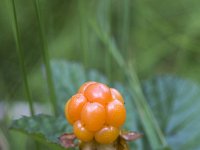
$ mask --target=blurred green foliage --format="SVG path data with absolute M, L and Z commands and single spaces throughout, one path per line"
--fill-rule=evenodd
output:
M 84 65 L 84 70 L 87 72 L 89 68 L 95 68 L 107 76 L 109 81 L 119 81 L 123 83 L 127 80 L 122 69 L 114 60 L 113 56 L 108 51 L 108 47 L 99 36 L 97 28 L 106 33 L 109 39 L 114 41 L 120 52 L 125 60 L 134 64 L 138 75 L 142 80 L 158 74 L 162 74 L 169 73 L 188 78 L 196 82 L 200 83 L 200 49 L 199 51 L 200 43 L 200 17 L 199 0 L 176 0 L 178 1 L 167 0 L 163 1 L 155 0 L 150 1 L 146 0 L 125 0 L 121 1 L 113 0 L 106 0 L 96 1 L 88 0 L 82 1 L 64 0 L 56 1 L 40 0 L 42 22 L 44 26 L 46 38 L 51 59 L 61 59 L 79 62 Z M 39 33 L 39 25 L 37 21 L 34 5 L 34 0 L 30 1 L 22 0 L 15 0 L 22 47 L 25 54 L 25 59 L 33 100 L 41 102 L 48 102 L 47 84 L 44 75 L 44 69 L 42 55 L 42 45 Z M 10 0 L 0 0 L 0 100 L 5 100 L 10 104 L 16 101 L 25 99 L 24 96 L 22 82 L 23 81 L 20 70 L 13 33 L 12 25 Z M 3 132 L 10 118 L 1 123 Z M 14 138 L 10 135 L 9 140 Z M 11 140 L 15 144 L 16 140 Z
M 133 60 L 135 63 L 140 77 L 145 78 L 157 73 L 169 72 L 173 73 L 200 81 L 199 70 L 200 52 L 199 48 L 200 22 L 199 16 L 200 12 L 198 6 L 200 2 L 196 0 L 189 1 L 185 0 L 181 0 L 173 1 L 169 0 L 162 2 L 155 0 L 151 1 L 127 0 L 122 1 L 110 0 L 95 1 L 87 0 L 83 2 L 81 1 L 64 0 L 58 1 L 45 1 L 40 1 L 41 5 L 41 11 L 51 57 L 80 61 L 85 63 L 86 67 L 94 67 L 99 69 L 103 72 L 106 72 L 105 66 L 109 63 L 112 68 L 111 72 L 116 75 L 111 78 L 121 79 L 121 73 L 117 70 L 118 66 L 113 63 L 111 56 L 104 51 L 105 47 L 99 39 L 94 30 L 90 22 L 95 22 L 114 39 L 125 58 Z M 9 17 L 9 12 L 8 0 L 1 0 L 0 11 L 0 58 L 0 89 L 2 98 L 20 97 L 19 87 L 21 83 L 19 68 L 12 31 L 11 23 Z M 16 2 L 17 11 L 23 47 L 26 57 L 26 64 L 30 74 L 36 70 L 41 63 L 41 40 L 39 39 L 38 24 L 36 21 L 36 14 L 34 8 L 33 1 L 20 0 Z

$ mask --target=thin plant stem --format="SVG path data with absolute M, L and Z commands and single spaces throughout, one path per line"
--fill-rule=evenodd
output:
M 24 54 L 22 48 L 20 36 L 20 33 L 18 24 L 16 11 L 15 2 L 14 0 L 11 0 L 12 14 L 12 21 L 14 33 L 16 45 L 16 48 L 19 59 L 20 66 L 22 74 L 23 82 L 24 86 L 27 99 L 29 103 L 29 107 L 31 115 L 34 115 L 33 101 L 32 100 L 31 93 L 29 88 L 29 84 L 28 80 L 27 73 L 25 66 L 25 61 Z
M 130 2 L 131 4 L 130 0 L 123 0 L 123 5 L 122 9 L 123 7 L 122 18 L 123 16 L 122 21 L 122 39 L 121 37 L 122 44 L 122 48 L 124 52 L 125 50 L 125 55 L 123 55 L 127 58 L 131 57 L 129 56 L 128 47 L 129 42 L 130 30 L 129 32 L 130 26 Z
M 45 67 L 46 74 L 48 87 L 49 93 L 53 111 L 56 116 L 58 112 L 57 113 L 57 108 L 56 97 L 55 88 L 53 80 L 52 71 L 50 65 L 49 51 L 48 50 L 47 41 L 45 35 L 43 26 L 42 21 L 40 10 L 40 5 L 39 0 L 34 0 L 35 9 L 38 23 L 39 25 L 39 33 L 42 45 L 43 58 Z
M 128 76 L 129 76 L 130 85 L 131 89 L 133 89 L 131 93 L 132 93 L 136 100 L 137 99 L 141 101 L 138 101 L 134 100 L 137 102 L 141 102 L 137 104 L 141 108 L 143 107 L 144 109 L 140 109 L 139 111 L 144 111 L 143 113 L 147 114 L 146 116 L 149 121 L 151 122 L 150 126 L 153 126 L 150 128 L 154 129 L 157 134 L 158 138 L 157 141 L 159 141 L 161 142 L 163 146 L 167 146 L 167 143 L 161 130 L 151 110 L 150 109 L 148 104 L 147 104 L 143 93 L 142 90 L 138 77 L 135 72 L 134 67 L 130 64 L 128 64 L 127 75 Z M 156 141 L 155 139 L 154 144 L 155 142 L 154 147 L 155 145 L 159 146 L 159 142 L 156 143 Z M 145 120 L 143 120 L 143 121 L 145 125 Z M 147 129 L 146 131 L 148 132 Z M 149 138 L 151 138 L 150 136 Z
M 80 28 L 80 44 L 81 48 L 83 51 L 83 61 L 85 68 L 87 68 L 89 63 L 88 61 L 91 59 L 88 59 L 89 52 L 88 54 L 89 48 L 88 40 L 89 36 L 88 38 L 87 22 L 87 18 L 88 20 L 85 6 L 84 4 L 86 3 L 82 0 L 79 0 L 78 3 L 79 9 L 78 7 L 79 12 Z
M 105 31 L 107 31 L 108 34 L 110 34 L 110 26 L 111 22 L 110 24 L 111 14 L 111 0 L 105 0 L 101 1 L 103 2 L 103 12 L 101 11 L 102 16 L 103 14 L 103 20 L 102 18 L 103 22 L 102 20 L 103 24 L 102 27 L 103 27 Z M 110 82 L 111 80 L 111 57 L 110 53 L 106 52 L 105 55 L 105 71 L 109 80 Z

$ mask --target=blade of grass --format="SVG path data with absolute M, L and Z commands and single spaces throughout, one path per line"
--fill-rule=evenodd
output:
M 98 25 L 97 24 L 94 20 L 90 20 L 90 23 L 97 35 L 103 43 L 107 46 L 108 46 L 108 48 L 113 57 L 120 67 L 123 67 L 125 64 L 124 60 L 123 59 L 123 58 L 120 53 L 116 52 L 118 53 L 115 52 L 117 51 L 116 46 L 112 41 L 112 39 L 108 39 L 108 35 L 107 37 L 106 33 L 102 32 Z
M 117 63 L 121 68 L 125 74 L 125 75 L 128 79 L 133 98 L 140 116 L 141 121 L 145 131 L 146 131 L 149 142 L 152 148 L 153 149 L 164 148 L 168 145 L 163 134 L 155 118 L 154 117 L 152 112 L 145 98 L 143 93 L 137 76 L 135 71 L 126 62 L 120 53 L 115 43 L 105 32 L 101 31 L 97 24 L 95 22 L 91 22 L 94 29 L 99 37 L 102 41 L 108 48 L 109 51 Z M 126 67 L 129 66 L 128 68 Z
M 79 18 L 80 22 L 80 44 L 81 48 L 83 51 L 83 59 L 84 65 L 87 69 L 89 62 L 87 61 L 91 60 L 86 57 L 89 56 L 89 52 L 88 54 L 89 49 L 88 38 L 89 40 L 88 34 L 87 23 L 86 18 L 87 20 L 87 15 L 85 5 L 84 6 L 85 2 L 83 0 L 79 0 L 78 3 L 79 16 L 80 20 Z
M 130 0 L 123 0 L 123 5 L 122 9 L 123 7 L 122 16 L 122 32 L 121 43 L 123 51 L 125 51 L 125 53 L 124 57 L 129 58 L 128 45 L 129 41 L 129 37 L 130 33 L 129 35 L 130 23 Z
M 102 26 L 103 30 L 107 32 L 109 35 L 111 31 L 110 32 L 110 28 L 111 22 L 110 23 L 111 17 L 111 0 L 104 0 L 100 2 L 104 3 L 103 4 L 101 12 L 102 18 Z M 109 80 L 110 82 L 111 80 L 111 57 L 110 53 L 105 53 L 105 71 L 107 76 Z
M 167 143 L 161 130 L 152 112 L 147 103 L 143 93 L 140 85 L 139 80 L 136 74 L 133 66 L 129 62 L 128 66 L 128 70 L 127 73 L 129 77 L 129 81 L 131 89 L 132 89 L 131 92 L 133 96 L 134 97 L 140 101 L 138 104 L 142 110 L 138 110 L 141 111 L 145 111 L 144 113 L 148 114 L 148 118 L 151 122 L 151 129 L 152 127 L 155 131 L 158 137 L 158 140 L 156 140 L 161 142 L 159 143 L 157 143 L 158 148 L 160 143 L 165 147 L 167 144 Z M 145 124 L 145 123 L 146 118 L 144 121 L 143 119 L 143 124 Z M 142 109 L 143 108 L 145 109 Z
M 12 23 L 14 34 L 14 36 L 16 44 L 16 48 L 19 59 L 20 66 L 22 74 L 23 84 L 25 89 L 26 97 L 29 103 L 29 107 L 31 115 L 34 115 L 33 101 L 32 100 L 31 93 L 29 88 L 29 84 L 28 80 L 27 73 L 25 66 L 25 61 L 24 54 L 22 48 L 20 36 L 20 33 L 18 23 L 16 9 L 15 5 L 15 1 L 13 0 L 11 0 L 11 5 L 12 9 L 11 7 L 12 13 Z
M 52 71 L 50 65 L 49 53 L 48 48 L 47 41 L 45 36 L 44 29 L 41 16 L 40 9 L 40 5 L 39 0 L 34 0 L 34 4 L 36 13 L 37 20 L 39 25 L 39 33 L 42 45 L 43 58 L 44 62 L 45 68 L 47 79 L 48 88 L 50 96 L 51 103 L 54 114 L 57 115 L 58 111 L 57 113 L 57 106 L 56 99 L 55 88 L 52 76 Z
M 105 55 L 105 71 L 107 76 L 110 82 L 111 80 L 111 57 L 109 53 L 105 53 L 106 57 Z
M 19 59 L 20 66 L 22 73 L 23 82 L 25 90 L 27 101 L 28 99 L 29 105 L 29 109 L 32 117 L 35 114 L 33 106 L 33 103 L 30 90 L 29 88 L 29 84 L 28 80 L 27 73 L 25 66 L 25 62 L 24 55 L 22 48 L 20 36 L 20 32 L 18 24 L 16 9 L 15 5 L 15 1 L 13 0 L 11 0 L 12 20 L 12 24 L 14 32 L 14 34 L 16 45 L 17 48 L 16 48 Z M 40 146 L 38 142 L 33 141 L 33 142 L 37 148 L 39 150 L 40 150 Z

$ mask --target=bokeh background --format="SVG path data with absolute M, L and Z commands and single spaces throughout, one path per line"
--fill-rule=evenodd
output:
M 122 56 L 128 61 L 134 64 L 137 74 L 142 81 L 156 75 L 165 74 L 172 74 L 192 81 L 198 84 L 200 83 L 200 17 L 199 0 L 178 0 L 174 1 L 170 0 L 161 1 L 157 0 L 98 0 L 76 0 L 62 0 L 56 1 L 40 0 L 40 7 L 43 27 L 51 60 L 64 60 L 72 62 L 78 62 L 84 66 L 85 72 L 89 69 L 94 68 L 106 76 L 111 81 L 117 81 L 122 83 L 126 80 L 123 71 L 108 51 L 105 43 L 107 39 L 101 36 L 99 32 L 107 34 L 111 40 L 114 40 Z M 13 148 L 23 150 L 31 145 L 31 140 L 26 140 L 26 136 L 14 132 L 10 133 L 7 128 L 11 120 L 19 117 L 23 114 L 28 114 L 29 112 L 26 99 L 25 99 L 22 79 L 13 31 L 12 20 L 12 11 L 9 0 L 0 0 L 0 126 L 0 144 L 5 150 Z M 42 45 L 39 33 L 39 27 L 33 1 L 21 0 L 15 0 L 18 21 L 22 46 L 25 56 L 25 64 L 28 74 L 28 78 L 34 103 L 38 103 L 37 112 L 51 113 L 47 99 L 48 99 L 47 84 L 44 75 L 42 52 Z

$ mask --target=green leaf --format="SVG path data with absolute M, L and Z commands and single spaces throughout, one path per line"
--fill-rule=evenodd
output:
M 200 116 L 199 118 L 200 110 L 200 87 L 194 83 L 186 80 L 180 79 L 173 76 L 169 76 L 159 76 L 145 82 L 143 87 L 145 95 L 156 118 L 162 130 L 167 138 L 167 141 L 172 148 L 175 149 L 187 150 L 189 149 L 196 150 L 200 148 L 200 144 L 198 140 L 196 140 L 200 138 L 200 129 L 199 131 L 200 123 Z
M 68 125 L 67 124 L 65 118 L 61 117 L 59 117 L 55 118 L 47 115 L 36 115 L 38 116 L 29 117 L 25 117 L 25 116 L 20 119 L 16 120 L 13 121 L 11 127 L 10 127 L 11 129 L 19 131 L 29 135 L 43 143 L 54 147 L 56 148 L 63 149 L 60 145 L 59 142 L 58 137 L 63 133 L 72 131 L 71 127 Z

